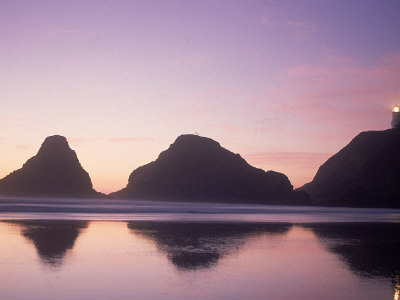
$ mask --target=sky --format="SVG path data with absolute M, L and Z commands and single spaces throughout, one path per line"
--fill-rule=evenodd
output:
M 238 1 L 207 0 L 197 1 L 121 1 L 101 0 L 37 1 L 0 0 L 0 178 L 21 167 L 26 160 L 36 154 L 46 136 L 57 134 L 65 136 L 77 154 L 81 164 L 90 175 L 95 189 L 107 193 L 126 187 L 129 175 L 136 168 L 154 160 L 181 134 L 199 134 L 213 139 L 232 152 L 238 153 L 255 167 L 283 172 L 296 188 L 312 180 L 319 166 L 348 143 L 361 131 L 390 129 L 392 106 L 400 101 L 400 0 L 370 0 Z

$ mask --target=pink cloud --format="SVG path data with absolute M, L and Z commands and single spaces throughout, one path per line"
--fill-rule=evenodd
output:
M 286 75 L 282 77 L 285 85 L 289 85 L 295 88 L 296 100 L 283 106 L 286 107 L 295 105 L 297 111 L 317 112 L 321 113 L 334 111 L 344 113 L 347 111 L 356 117 L 368 114 L 385 114 L 386 110 L 400 93 L 400 59 L 397 59 L 397 55 L 391 55 L 380 60 L 372 67 L 357 66 L 355 62 L 347 62 L 350 60 L 343 60 L 342 64 L 337 63 L 337 61 L 331 62 L 329 60 L 321 64 L 315 64 L 295 66 L 288 69 Z
M 385 62 L 390 63 L 400 63 L 400 52 L 393 52 L 389 54 L 381 61 Z
M 390 128 L 391 114 L 391 106 L 400 100 L 400 55 L 393 53 L 371 63 L 367 66 L 358 64 L 355 59 L 337 56 L 328 53 L 324 61 L 313 63 L 293 66 L 280 73 L 274 86 L 248 98 L 246 109 L 253 111 L 246 113 L 253 115 L 255 120 L 266 120 L 265 124 L 254 121 L 252 124 L 257 125 L 257 135 L 266 137 L 273 143 L 279 143 L 286 149 L 306 151 L 316 149 L 322 152 L 336 152 L 361 131 L 374 130 L 381 130 Z M 303 141 L 309 141 L 306 145 Z
M 299 78 L 304 78 L 308 80 L 312 77 L 336 77 L 336 79 L 341 81 L 348 80 L 352 76 L 356 76 L 361 78 L 353 78 L 360 80 L 370 79 L 375 80 L 389 80 L 391 76 L 400 77 L 400 53 L 393 53 L 384 57 L 376 62 L 371 62 L 371 66 L 366 67 L 357 65 L 356 61 L 349 58 L 339 56 L 335 56 L 330 53 L 326 53 L 326 60 L 321 63 L 299 65 L 291 67 L 286 71 L 287 75 Z

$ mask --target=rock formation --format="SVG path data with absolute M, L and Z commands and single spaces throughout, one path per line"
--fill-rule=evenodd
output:
M 69 146 L 65 137 L 56 135 L 46 138 L 36 155 L 28 160 L 21 169 L 15 171 L 0 180 L 0 194 L 3 195 L 32 197 L 39 196 L 64 197 L 94 197 L 102 195 L 96 192 L 92 187 L 92 183 L 88 173 L 84 170 L 80 164 L 76 154 Z
M 127 187 L 113 194 L 114 197 L 127 198 L 184 201 L 205 201 L 246 202 L 276 204 L 302 204 L 307 202 L 307 195 L 293 192 L 293 188 L 286 175 L 272 171 L 265 171 L 251 166 L 238 154 L 233 153 L 221 147 L 219 143 L 211 139 L 194 135 L 180 135 L 168 149 L 160 154 L 157 160 L 138 168 L 131 173 Z
M 298 189 L 309 193 L 313 203 L 319 205 L 342 206 L 367 207 L 387 207 L 400 208 L 400 129 L 396 128 L 383 131 L 375 131 L 363 132 L 358 135 L 346 146 L 330 158 L 320 167 L 313 180 Z

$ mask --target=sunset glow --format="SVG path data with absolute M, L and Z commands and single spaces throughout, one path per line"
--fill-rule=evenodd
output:
M 296 188 L 311 180 L 322 163 L 348 143 L 360 131 L 390 129 L 391 109 L 400 96 L 400 33 L 399 1 L 288 1 L 96 1 L 23 1 L 1 0 L 0 19 L 0 109 L 2 113 L 0 120 L 0 179 L 21 166 L 26 160 L 35 155 L 44 139 L 50 135 L 59 134 L 67 137 L 71 148 L 75 150 L 83 167 L 90 175 L 95 189 L 107 193 L 118 190 L 126 185 L 130 173 L 136 168 L 152 161 L 181 134 L 195 132 L 218 141 L 224 147 L 242 156 L 255 167 L 284 172 Z

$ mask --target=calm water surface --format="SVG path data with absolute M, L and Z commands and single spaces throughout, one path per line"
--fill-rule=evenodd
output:
M 145 221 L 33 220 L 2 220 L 0 224 L 0 299 L 206 299 L 398 299 L 400 286 L 400 223 L 303 223 L 211 222 Z

